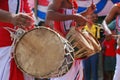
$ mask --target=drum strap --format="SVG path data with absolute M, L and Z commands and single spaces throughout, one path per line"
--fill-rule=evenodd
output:
M 25 33 L 25 30 L 24 30 L 20 28 L 19 28 L 16 30 L 8 27 L 4 27 L 4 29 L 6 29 L 10 34 L 12 40 L 13 38 L 13 42 L 11 46 L 14 48 L 12 48 L 12 52 L 13 52 L 16 41 L 20 39 L 19 38 Z

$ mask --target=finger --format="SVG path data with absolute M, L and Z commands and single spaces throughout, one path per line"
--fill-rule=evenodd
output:
M 26 25 L 24 26 L 29 25 L 31 25 L 35 22 L 30 20 L 29 20 L 25 18 L 20 18 L 19 21 L 21 24 L 22 25 Z
M 28 16 L 32 14 L 26 15 L 28 14 L 23 14 L 25 15 L 20 15 L 22 19 L 23 18 L 29 21 L 34 21 L 34 19 L 30 16 Z

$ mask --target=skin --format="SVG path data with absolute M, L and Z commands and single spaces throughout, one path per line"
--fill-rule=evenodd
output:
M 116 4 L 114 5 L 113 6 L 107 16 L 106 16 L 104 20 L 105 20 L 106 24 L 108 24 L 114 20 L 117 16 L 118 15 L 120 15 L 120 6 L 119 8 Z M 105 34 L 108 36 L 112 37 L 112 33 L 110 34 Z M 108 33 L 108 31 L 105 32 Z M 120 3 L 119 2 L 119 4 L 120 4 Z
M 35 16 L 37 19 L 37 14 L 38 4 L 38 0 L 34 0 L 34 10 Z
M 98 19 L 98 15 L 94 13 L 93 15 L 92 13 L 93 22 L 96 23 L 97 23 Z
M 31 18 L 32 14 L 33 13 L 27 13 L 29 14 L 23 13 L 13 14 L 9 12 L 5 11 L 1 9 L 0 10 L 0 21 L 3 22 L 10 23 L 14 25 L 15 26 L 17 26 L 23 28 L 27 27 L 32 26 L 34 21 L 32 17 Z
M 93 17 L 90 13 L 90 15 L 87 15 L 86 18 L 92 23 L 87 22 L 86 24 L 87 24 L 90 30 L 93 24 Z
M 107 16 L 106 16 L 105 20 L 108 25 L 112 20 L 116 18 L 117 15 L 120 15 L 120 7 L 119 7 L 115 5 L 111 8 L 111 9 Z
M 64 8 L 68 9 L 72 9 L 72 5 L 70 1 L 66 0 L 54 0 L 49 4 L 46 18 L 45 24 L 46 22 L 46 26 L 48 24 L 50 20 L 56 21 L 60 21 L 73 20 L 76 22 L 82 24 L 80 25 L 85 25 L 86 21 L 89 21 L 83 16 L 93 13 L 95 9 L 95 5 L 93 4 L 90 5 L 90 7 L 88 7 L 87 11 L 82 13 L 81 12 L 81 16 L 80 14 L 76 15 L 77 14 L 71 15 L 65 15 L 57 12 L 59 9 Z

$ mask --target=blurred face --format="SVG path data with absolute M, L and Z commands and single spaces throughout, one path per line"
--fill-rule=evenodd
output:
M 93 22 L 97 22 L 98 20 L 98 15 L 96 14 L 92 14 L 93 20 Z
M 86 18 L 90 21 L 92 21 L 92 15 L 87 15 Z
M 94 24 L 93 23 L 93 20 L 92 15 L 87 15 L 86 17 L 89 22 L 87 23 L 90 25 Z

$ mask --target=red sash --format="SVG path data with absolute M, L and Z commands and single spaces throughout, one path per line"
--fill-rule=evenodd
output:
M 22 72 L 18 69 L 16 64 L 14 60 L 14 58 L 12 58 L 10 66 L 10 76 L 9 80 L 24 80 L 24 77 Z

